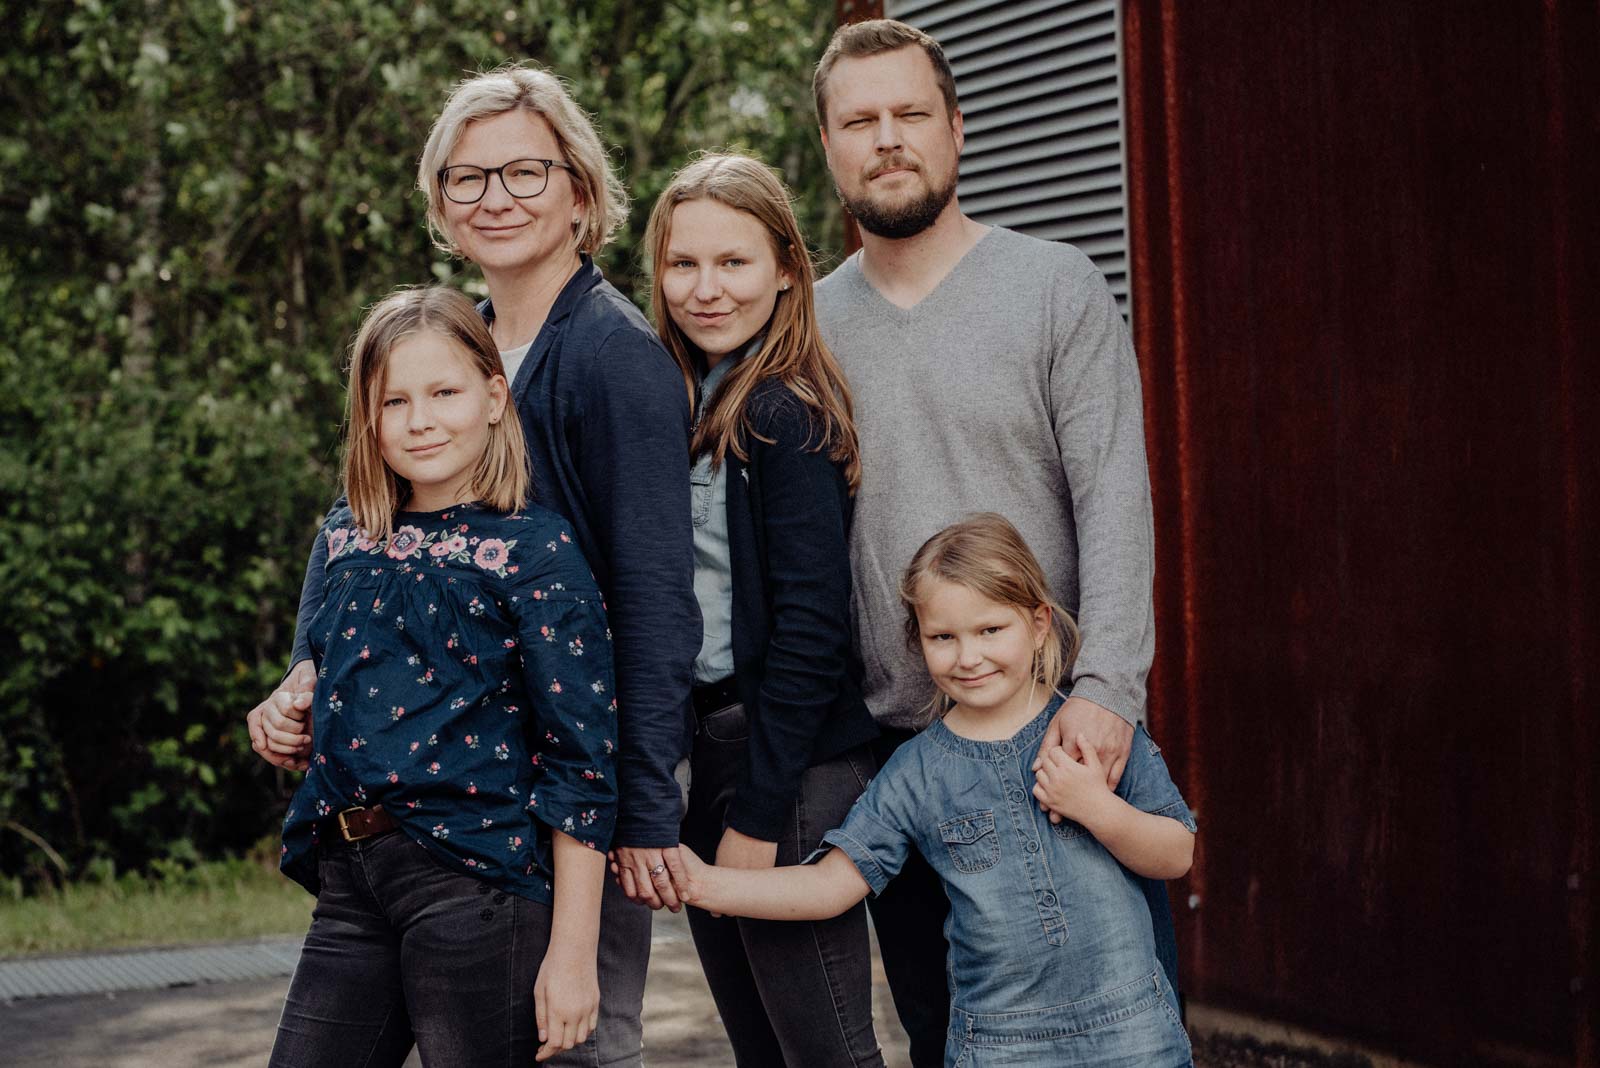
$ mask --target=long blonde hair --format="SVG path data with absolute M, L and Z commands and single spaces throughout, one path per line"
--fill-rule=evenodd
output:
M 1051 622 L 1042 644 L 1034 651 L 1034 681 L 1056 690 L 1076 659 L 1081 639 L 1075 622 L 1052 597 L 1041 567 L 1020 533 L 1006 518 L 996 513 L 976 513 L 934 535 L 919 548 L 902 576 L 899 593 L 906 611 L 905 636 L 912 651 L 920 651 L 921 634 L 916 608 L 925 600 L 924 579 L 933 578 L 961 585 L 991 601 L 1014 609 L 1028 619 L 1040 605 L 1050 609 Z M 929 710 L 936 716 L 945 714 L 955 702 L 937 689 Z
M 380 441 L 380 425 L 389 356 L 402 340 L 425 331 L 434 331 L 460 348 L 472 367 L 487 378 L 505 374 L 501 358 L 487 326 L 470 299 L 455 290 L 437 287 L 401 289 L 371 307 L 352 344 L 348 377 L 345 448 L 342 474 L 345 493 L 357 524 L 376 542 L 388 537 L 395 516 L 410 488 L 384 461 Z M 476 499 L 503 513 L 522 508 L 531 490 L 524 438 L 519 418 L 508 402 L 506 412 L 490 426 L 489 442 L 473 474 L 470 490 Z
M 779 294 L 759 352 L 738 362 L 727 374 L 707 410 L 697 413 L 698 425 L 691 444 L 691 455 L 711 454 L 713 465 L 720 465 L 729 451 L 741 460 L 749 460 L 743 437 L 753 433 L 746 402 L 763 380 L 776 378 L 809 409 L 822 433 L 813 447 L 828 450 L 829 458 L 843 467 L 851 494 L 860 486 L 860 457 L 851 395 L 845 376 L 821 336 L 814 308 L 814 269 L 782 181 L 770 168 L 750 157 L 736 154 L 711 154 L 698 158 L 678 171 L 653 207 L 644 239 L 651 258 L 653 310 L 658 333 L 679 366 L 693 404 L 696 384 L 695 346 L 672 319 L 666 305 L 663 286 L 673 212 L 679 204 L 706 198 L 752 216 L 765 227 L 781 270 L 792 278 L 792 289 Z
M 470 123 L 518 109 L 542 117 L 551 128 L 575 184 L 581 201 L 582 216 L 573 232 L 574 250 L 593 255 L 606 245 L 628 216 L 628 197 L 592 121 L 558 77 L 533 63 L 509 63 L 456 84 L 430 131 L 418 165 L 417 185 L 427 198 L 427 225 L 436 247 L 453 255 L 459 254 L 448 236 L 438 175 Z

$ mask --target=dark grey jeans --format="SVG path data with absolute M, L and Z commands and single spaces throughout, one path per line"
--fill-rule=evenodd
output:
M 779 922 L 715 917 L 693 906 L 689 910 L 690 929 L 709 985 L 740 1068 L 831 1068 L 835 1066 L 882 1066 L 884 1062 L 872 1027 L 871 967 L 865 906 L 858 904 L 837 918 L 818 922 Z M 714 857 L 745 758 L 748 725 L 742 705 L 735 704 L 703 718 L 697 727 L 692 755 L 689 801 L 681 838 L 707 861 Z M 796 865 L 821 843 L 821 835 L 839 824 L 874 772 L 870 751 L 864 746 L 805 772 L 788 826 L 778 844 L 777 865 Z
M 400 1066 L 415 1043 L 429 1068 L 463 1065 L 531 1065 L 537 1049 L 533 989 L 549 938 L 550 908 L 441 867 L 422 847 L 398 831 L 356 843 L 326 848 L 318 862 L 322 889 L 286 1001 L 271 1059 L 271 1066 Z M 603 902 L 599 953 L 600 1027 L 585 1043 L 544 1063 L 564 1068 L 642 1065 L 641 1011 L 650 943 L 650 909 L 630 903 L 608 878 Z
M 402 832 L 394 831 L 365 841 L 325 848 L 318 863 L 322 888 L 287 998 L 270 1061 L 272 1066 L 399 1067 L 415 1043 L 429 1068 L 531 1064 L 538 1046 L 532 989 L 550 936 L 550 908 L 447 869 Z

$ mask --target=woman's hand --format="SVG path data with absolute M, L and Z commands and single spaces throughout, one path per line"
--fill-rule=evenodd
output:
M 540 966 L 534 990 L 536 1021 L 540 1043 L 535 1060 L 544 1061 L 558 1053 L 583 1043 L 597 1026 L 600 995 L 595 954 L 571 951 L 553 940 Z
M 1096 815 L 1104 812 L 1107 801 L 1115 798 L 1106 782 L 1106 771 L 1095 748 L 1084 735 L 1078 734 L 1075 739 L 1083 761 L 1075 761 L 1062 746 L 1056 746 L 1041 750 L 1037 763 L 1036 782 L 1033 792 L 1036 799 L 1054 814 L 1074 820 L 1090 828 Z
M 613 872 L 626 896 L 633 902 L 645 905 L 656 911 L 664 907 L 675 913 L 683 907 L 672 888 L 664 856 L 667 850 L 641 847 L 617 847 L 608 854 Z
M 775 866 L 777 843 L 757 839 L 743 834 L 730 827 L 726 829 L 719 843 L 715 858 L 715 864 L 724 867 L 751 869 L 769 868 Z

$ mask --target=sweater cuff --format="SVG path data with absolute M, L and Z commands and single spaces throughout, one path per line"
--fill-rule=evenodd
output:
M 741 792 L 729 806 L 726 819 L 727 826 L 749 837 L 768 842 L 776 842 L 781 837 L 788 813 L 793 803 L 769 796 L 750 797 Z
M 626 790 L 618 812 L 611 848 L 671 848 L 680 844 L 680 828 L 684 810 L 681 791 L 674 780 L 670 794 L 663 792 L 653 800 L 645 799 L 642 804 L 638 795 L 634 795 L 630 805 Z
M 1143 712 L 1137 699 L 1125 690 L 1111 686 L 1097 677 L 1087 676 L 1074 680 L 1070 697 L 1085 699 L 1101 706 L 1124 720 L 1131 726 L 1136 726 L 1143 720 Z

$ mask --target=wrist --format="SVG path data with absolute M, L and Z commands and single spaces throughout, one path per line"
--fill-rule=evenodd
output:
M 577 963 L 592 966 L 596 964 L 598 949 L 598 923 L 589 931 L 574 931 L 571 926 L 552 930 L 545 957 L 564 963 Z
M 714 864 L 707 864 L 697 880 L 697 891 L 693 904 L 707 911 L 720 912 L 727 896 L 727 878 L 730 870 Z
M 1102 838 L 1113 829 L 1117 820 L 1121 814 L 1115 795 L 1101 784 L 1101 788 L 1085 799 L 1078 814 L 1071 817 L 1083 826 L 1097 838 Z

